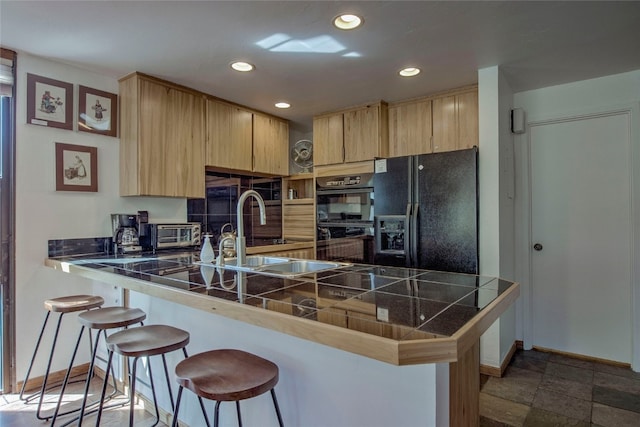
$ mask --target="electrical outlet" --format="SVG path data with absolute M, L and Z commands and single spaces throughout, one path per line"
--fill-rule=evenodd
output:
M 385 322 L 389 322 L 388 309 L 380 307 L 378 307 L 377 310 L 377 320 Z

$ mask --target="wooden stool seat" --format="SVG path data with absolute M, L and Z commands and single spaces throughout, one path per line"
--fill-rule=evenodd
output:
M 60 330 L 62 319 L 66 313 L 95 309 L 100 307 L 104 304 L 104 300 L 101 296 L 89 295 L 74 295 L 64 296 L 46 300 L 44 302 L 44 307 L 47 312 L 24 380 L 21 389 L 19 397 L 22 400 L 28 401 L 36 397 L 38 398 L 38 405 L 36 413 L 36 418 L 40 420 L 47 420 L 51 417 L 41 415 L 43 398 L 48 386 L 49 376 Z M 59 314 L 44 376 L 39 392 L 34 393 L 26 397 L 24 395 L 25 391 L 28 387 L 31 372 L 39 350 L 51 313 L 57 313 Z M 60 404 L 66 383 L 62 385 L 63 389 L 58 397 L 58 404 Z M 48 388 L 57 387 L 61 385 L 56 385 Z M 66 376 L 70 375 L 68 370 Z
M 101 296 L 87 295 L 70 295 L 72 296 L 67 296 L 50 299 L 44 301 L 44 308 L 49 311 L 52 312 L 66 313 L 91 309 L 99 307 L 104 304 L 104 300 Z
M 110 351 L 129 357 L 147 357 L 166 353 L 183 348 L 189 343 L 190 336 L 188 332 L 177 328 L 165 325 L 147 325 L 114 333 L 107 338 L 107 345 Z
M 202 403 L 202 398 L 216 401 L 214 415 L 214 427 L 218 427 L 219 421 L 219 408 L 222 401 L 235 401 L 238 423 L 242 427 L 240 401 L 258 396 L 268 391 L 270 392 L 280 427 L 284 427 L 274 388 L 279 381 L 279 369 L 275 364 L 265 359 L 244 351 L 232 349 L 222 349 L 203 352 L 187 358 L 176 365 L 175 371 L 179 387 L 172 427 L 178 427 L 178 415 L 183 388 L 190 390 L 198 397 L 207 426 L 210 425 L 206 412 Z
M 78 315 L 78 319 L 81 324 L 88 328 L 102 330 L 123 327 L 142 322 L 146 317 L 146 313 L 140 309 L 136 308 L 115 307 L 102 308 L 85 312 Z
M 216 401 L 237 401 L 254 397 L 273 389 L 278 382 L 279 372 L 277 365 L 253 354 L 238 350 L 227 349 L 209 351 L 194 355 L 178 363 L 175 369 L 178 383 L 199 396 Z

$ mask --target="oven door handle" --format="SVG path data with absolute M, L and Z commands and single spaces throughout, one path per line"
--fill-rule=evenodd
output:
M 327 195 L 340 195 L 344 194 L 367 193 L 373 193 L 374 188 L 368 187 L 361 187 L 357 188 L 333 189 L 316 189 L 316 196 Z

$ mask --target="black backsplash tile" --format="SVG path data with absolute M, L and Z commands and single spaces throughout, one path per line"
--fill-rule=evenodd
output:
M 97 237 L 93 238 L 84 238 L 70 239 L 48 240 L 48 256 L 50 257 L 97 254 L 102 255 L 107 255 L 112 252 L 112 237 Z

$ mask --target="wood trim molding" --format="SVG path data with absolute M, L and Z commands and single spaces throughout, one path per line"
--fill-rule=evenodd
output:
M 11 61 L 15 61 L 16 56 L 17 56 L 16 52 L 5 48 L 0 48 L 0 58 L 11 60 Z
M 517 349 L 522 349 L 522 341 L 515 341 L 512 345 L 509 351 L 499 367 L 495 367 L 493 366 L 480 364 L 480 373 L 486 375 L 497 377 L 502 377 L 505 371 L 512 359 Z M 521 344 L 518 346 L 518 342 Z

